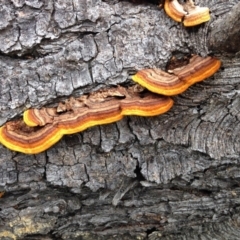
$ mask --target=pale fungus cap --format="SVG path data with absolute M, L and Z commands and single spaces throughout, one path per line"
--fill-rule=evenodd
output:
M 172 18 L 174 20 L 178 22 L 183 22 L 184 27 L 192 27 L 201 24 L 210 20 L 210 12 L 208 7 L 203 7 L 195 6 L 193 1 L 192 0 L 188 0 L 184 5 L 182 5 L 176 0 L 165 0 L 164 8 L 168 16 Z

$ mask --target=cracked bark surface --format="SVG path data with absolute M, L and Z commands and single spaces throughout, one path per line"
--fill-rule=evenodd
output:
M 128 117 L 116 123 L 92 128 L 80 133 L 65 137 L 57 144 L 45 152 L 37 155 L 25 155 L 11 151 L 0 145 L 0 191 L 5 192 L 0 201 L 0 238 L 9 239 L 119 239 L 239 239 L 240 229 L 239 209 L 240 199 L 239 177 L 240 155 L 240 99 L 240 60 L 238 50 L 227 47 L 220 40 L 229 30 L 223 19 L 233 23 L 240 20 L 227 17 L 239 13 L 239 5 L 237 0 L 224 1 L 206 0 L 196 2 L 203 6 L 208 6 L 211 11 L 211 21 L 194 29 L 186 29 L 166 16 L 164 12 L 155 5 L 147 3 L 135 4 L 125 1 L 58 0 L 53 1 L 3 0 L 0 9 L 0 124 L 21 116 L 24 110 L 30 107 L 50 106 L 70 96 L 76 96 L 115 84 L 131 84 L 131 75 L 140 69 L 150 67 L 164 68 L 172 55 L 195 53 L 204 56 L 214 53 L 223 61 L 222 69 L 211 78 L 193 86 L 183 94 L 174 97 L 175 105 L 168 113 L 155 117 L 148 118 L 138 117 Z M 219 26 L 223 25 L 225 31 L 219 36 Z

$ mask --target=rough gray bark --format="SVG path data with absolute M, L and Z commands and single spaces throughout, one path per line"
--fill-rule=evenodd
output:
M 5 194 L 0 200 L 0 235 L 1 239 L 144 239 L 239 239 L 240 230 L 239 207 L 240 201 L 239 174 L 240 160 L 240 103 L 239 99 L 240 79 L 239 67 L 240 63 L 238 56 L 222 52 L 219 56 L 223 63 L 223 67 L 214 77 L 192 87 L 184 93 L 174 98 L 176 104 L 168 113 L 152 118 L 130 117 L 111 125 L 94 127 L 81 133 L 65 137 L 56 145 L 47 151 L 37 155 L 25 155 L 11 151 L 0 145 L 0 185 Z M 1 77 L 0 94 L 0 124 L 19 116 L 29 107 L 39 107 L 55 103 L 71 95 L 77 95 L 115 84 L 130 84 L 131 75 L 141 68 L 152 67 L 164 68 L 172 54 L 185 53 L 210 54 L 216 24 L 229 13 L 238 0 L 222 1 L 209 0 L 197 1 L 203 6 L 209 6 L 213 16 L 210 22 L 192 29 L 186 29 L 166 16 L 163 10 L 152 4 L 135 5 L 128 2 L 117 1 L 85 0 L 58 0 L 53 1 L 3 0 L 0 9 L 0 73 Z
M 222 18 L 219 19 L 215 21 L 211 28 L 211 34 L 209 44 L 210 42 L 210 48 L 214 51 L 221 51 L 226 52 L 235 53 L 240 51 L 240 47 L 239 43 L 240 35 L 239 27 L 240 23 L 240 2 L 234 6 L 231 11 L 231 12 L 226 15 L 224 19 Z

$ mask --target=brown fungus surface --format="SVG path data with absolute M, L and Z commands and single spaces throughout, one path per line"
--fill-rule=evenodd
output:
M 127 115 L 148 116 L 153 116 L 161 114 L 169 110 L 173 106 L 173 101 L 171 98 L 146 91 L 142 88 L 135 85 L 129 88 L 119 87 L 102 90 L 77 98 L 71 98 L 64 103 L 60 103 L 57 108 L 28 109 L 24 114 L 24 120 L 10 121 L 0 128 L 1 143 L 7 147 L 13 150 L 29 154 L 39 153 L 47 149 L 60 140 L 63 135 L 71 134 L 83 131 L 88 128 L 93 126 L 115 122 Z

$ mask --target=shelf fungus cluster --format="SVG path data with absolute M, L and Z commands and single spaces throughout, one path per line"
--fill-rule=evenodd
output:
M 165 0 L 164 7 L 165 11 L 169 17 L 178 22 L 183 22 L 183 26 L 190 27 L 195 26 L 201 24 L 210 20 L 210 16 L 209 9 L 208 7 L 204 7 L 196 6 L 192 0 L 187 0 L 187 2 L 183 4 L 181 4 L 176 0 Z
M 10 149 L 29 154 L 39 153 L 47 149 L 60 140 L 63 135 L 77 133 L 96 125 L 106 124 L 118 121 L 127 115 L 149 116 L 153 116 L 161 114 L 169 110 L 173 106 L 173 101 L 170 97 L 158 95 L 154 93 L 146 91 L 141 87 L 136 85 L 126 88 L 119 86 L 118 87 L 99 91 L 77 98 L 71 98 L 67 101 L 59 104 L 56 108 L 30 109 L 24 112 L 23 120 L 12 121 L 7 123 L 2 127 L 0 129 L 1 143 Z
M 30 109 L 24 112 L 23 119 L 9 122 L 0 128 L 0 142 L 10 149 L 28 154 L 32 154 L 39 153 L 49 148 L 61 139 L 63 135 L 80 132 L 92 126 L 111 123 L 119 120 L 128 115 L 146 116 L 155 116 L 166 112 L 173 106 L 173 101 L 169 96 L 181 93 L 194 83 L 201 81 L 215 73 L 220 68 L 220 61 L 212 57 L 202 58 L 198 56 L 193 56 L 187 65 L 173 70 L 169 74 L 159 69 L 146 69 L 139 71 L 132 79 L 141 85 L 134 85 L 130 87 L 124 87 L 118 86 L 113 88 L 100 90 L 77 98 L 71 98 L 62 103 L 59 103 L 57 107 L 37 109 Z
M 211 57 L 202 58 L 202 57 L 195 55 L 190 58 L 189 63 L 185 66 L 171 70 L 171 73 L 168 73 L 159 69 L 146 69 L 140 70 L 137 74 L 132 77 L 133 80 L 150 91 L 159 94 L 170 96 L 179 94 L 186 90 L 189 87 L 195 83 L 199 82 L 213 75 L 220 67 L 222 63 L 218 59 Z

